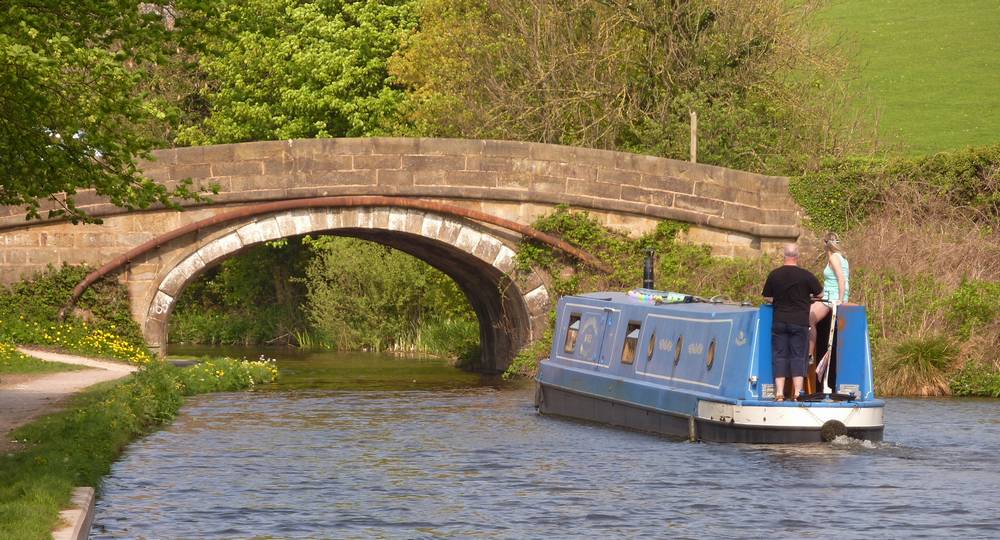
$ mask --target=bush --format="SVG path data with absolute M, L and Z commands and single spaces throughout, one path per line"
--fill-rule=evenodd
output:
M 149 363 L 153 358 L 147 349 L 138 326 L 132 319 L 126 288 L 112 279 L 100 280 L 84 293 L 77 303 L 77 309 L 62 322 L 58 320 L 59 312 L 71 296 L 72 290 L 90 271 L 89 267 L 64 265 L 58 268 L 52 266 L 28 279 L 0 289 L 0 339 L 14 343 L 51 346 L 68 351 L 114 358 L 136 364 Z
M 881 207 L 894 190 L 912 194 L 910 205 L 920 208 L 935 201 L 941 201 L 952 207 L 968 207 L 988 220 L 1000 217 L 1000 145 L 937 154 L 918 158 L 852 158 L 827 161 L 816 171 L 790 179 L 790 192 L 807 214 L 806 224 L 818 231 L 845 232 L 863 223 Z
M 971 396 L 1000 398 L 1000 369 L 995 365 L 988 365 L 984 363 L 968 362 L 954 375 L 950 383 L 950 391 L 957 396 Z
M 905 340 L 892 347 L 884 359 L 876 363 L 876 382 L 880 393 L 891 395 L 910 395 L 929 396 L 946 394 L 950 391 L 946 374 L 958 352 L 957 346 L 944 336 L 934 336 L 926 338 L 913 338 Z

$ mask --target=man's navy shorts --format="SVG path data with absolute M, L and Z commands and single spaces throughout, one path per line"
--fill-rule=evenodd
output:
M 776 321 L 772 324 L 772 365 L 774 377 L 804 377 L 806 373 L 806 363 L 808 344 L 808 327 Z

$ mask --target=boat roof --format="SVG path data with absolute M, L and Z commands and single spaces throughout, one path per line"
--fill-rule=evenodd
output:
M 588 300 L 623 305 L 641 306 L 658 310 L 710 313 L 729 312 L 741 312 L 757 310 L 757 306 L 726 301 L 713 302 L 697 300 L 689 303 L 683 302 L 667 302 L 657 303 L 651 299 L 655 296 L 666 297 L 671 294 L 678 294 L 667 291 L 658 291 L 646 289 L 638 289 L 630 292 L 605 291 L 579 294 L 572 297 Z

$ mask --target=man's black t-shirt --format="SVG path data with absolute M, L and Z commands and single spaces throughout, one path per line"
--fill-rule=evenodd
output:
M 774 312 L 774 321 L 778 321 L 803 326 L 809 326 L 809 314 L 811 302 L 811 295 L 821 293 L 823 289 L 816 277 L 810 272 L 800 267 L 792 265 L 784 265 L 769 273 L 763 289 L 763 296 L 773 298 Z

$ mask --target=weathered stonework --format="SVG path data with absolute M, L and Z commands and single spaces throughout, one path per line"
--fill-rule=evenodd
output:
M 189 177 L 198 186 L 220 188 L 211 205 L 184 203 L 185 212 L 154 208 L 140 212 L 126 212 L 88 191 L 78 194 L 77 206 L 104 220 L 104 225 L 74 225 L 57 221 L 24 222 L 24 208 L 0 206 L 0 283 L 11 283 L 53 264 L 88 264 L 96 268 L 149 240 L 220 213 L 270 201 L 327 196 L 382 195 L 442 202 L 528 225 L 560 203 L 588 211 L 605 225 L 637 235 L 649 232 L 664 218 L 690 222 L 688 239 L 710 245 L 716 254 L 746 257 L 769 251 L 798 236 L 799 211 L 788 194 L 788 180 L 699 164 L 611 151 L 509 141 L 439 139 L 366 138 L 271 141 L 161 150 L 142 169 L 150 177 L 170 187 Z M 163 343 L 166 315 L 153 313 L 153 308 L 170 310 L 185 284 L 216 262 L 260 242 L 320 231 L 338 231 L 408 250 L 451 273 L 470 297 L 492 287 L 496 297 L 502 275 L 513 273 L 517 236 L 464 220 L 398 208 L 320 208 L 260 216 L 197 231 L 176 239 L 130 262 L 121 274 L 132 295 L 133 312 L 140 321 L 161 321 L 163 335 L 148 335 L 154 345 Z M 500 316 L 499 308 L 514 309 L 520 301 L 527 340 L 536 335 L 536 320 L 544 321 L 549 298 L 536 275 L 518 277 L 518 301 L 479 299 L 479 318 Z M 488 274 L 488 284 L 476 274 Z

